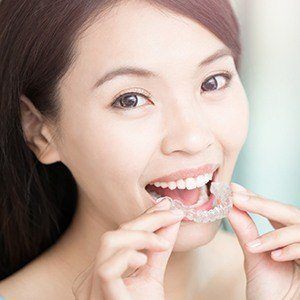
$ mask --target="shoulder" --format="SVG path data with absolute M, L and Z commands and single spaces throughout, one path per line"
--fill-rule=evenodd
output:
M 60 274 L 55 270 L 61 267 L 57 265 L 52 265 L 48 262 L 41 259 L 42 258 L 37 258 L 0 282 L 0 295 L 4 297 L 4 300 L 11 300 L 15 299 L 22 300 L 27 300 L 29 299 L 34 300 L 45 299 L 43 300 L 57 299 L 57 295 L 62 295 L 62 299 L 72 299 L 69 294 L 65 294 L 65 283 L 62 279 L 59 283 L 55 280 Z
M 36 269 L 29 264 L 20 269 L 0 282 L 0 293 L 2 297 L 3 295 L 4 300 L 13 299 L 23 300 L 27 299 L 31 299 L 33 300 L 38 299 L 38 295 L 41 295 L 38 290 L 42 288 L 42 280 L 43 274 L 41 274 L 40 279 L 37 276 Z
M 23 277 L 20 273 L 20 271 L 17 271 L 17 272 L 13 274 L 1 281 L 0 282 L 0 291 L 2 298 L 0 296 L 0 300 L 5 299 L 3 300 L 10 299 L 26 299 L 25 297 L 29 296 L 27 293 L 26 288 L 24 289 L 26 285 L 24 281 Z M 23 295 L 19 292 L 19 291 L 23 291 Z

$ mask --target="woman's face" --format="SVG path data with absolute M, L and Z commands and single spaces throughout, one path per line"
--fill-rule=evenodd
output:
M 162 12 L 146 3 L 128 2 L 112 9 L 108 15 L 93 24 L 81 37 L 77 43 L 77 57 L 73 66 L 62 80 L 60 87 L 63 111 L 60 126 L 60 141 L 57 146 L 61 160 L 70 170 L 77 181 L 81 206 L 98 219 L 110 226 L 124 223 L 137 217 L 153 204 L 145 186 L 154 179 L 182 169 L 193 168 L 209 163 L 219 163 L 218 181 L 230 182 L 237 157 L 246 137 L 248 126 L 248 109 L 247 98 L 235 67 L 233 58 L 227 55 L 209 63 L 199 66 L 200 63 L 220 49 L 226 49 L 225 45 L 209 31 L 195 21 L 166 11 Z M 187 250 L 208 243 L 217 233 L 221 220 L 212 223 L 198 224 L 191 222 L 182 222 L 174 250 L 179 251 Z M 97 81 L 107 73 L 121 67 L 143 68 L 149 73 L 125 74 L 113 77 L 95 87 Z M 118 96 L 131 91 L 135 96 L 136 102 L 125 101 L 125 106 Z M 228 83 L 222 73 L 230 73 L 233 77 Z M 207 78 L 216 74 L 215 81 L 207 82 Z

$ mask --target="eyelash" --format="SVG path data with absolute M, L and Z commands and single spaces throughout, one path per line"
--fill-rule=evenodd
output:
M 148 92 L 140 88 L 133 88 L 127 92 L 123 92 L 115 97 L 113 102 L 111 106 L 114 108 L 116 108 L 124 110 L 132 110 L 132 108 L 130 107 L 115 106 L 114 104 L 118 102 L 122 97 L 130 95 L 136 95 L 141 96 L 147 98 L 152 98 L 151 94 Z M 230 86 L 231 80 L 233 75 L 232 72 L 226 72 L 219 73 L 209 76 L 205 79 L 201 85 L 201 89 L 202 89 L 202 85 L 207 82 L 213 78 L 220 76 L 224 77 L 226 81 L 225 85 L 219 89 L 214 90 L 210 91 L 201 91 L 204 93 L 214 92 L 222 90 Z M 139 106 L 137 107 L 132 107 L 134 108 L 138 108 L 143 106 Z

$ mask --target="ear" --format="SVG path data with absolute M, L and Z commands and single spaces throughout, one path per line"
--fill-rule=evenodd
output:
M 35 107 L 32 103 L 25 95 L 20 95 L 21 122 L 23 131 L 23 135 L 27 145 L 33 151 L 40 162 L 44 164 L 51 164 L 61 160 L 55 144 L 52 137 L 51 132 L 51 128 L 47 126 L 42 115 Z

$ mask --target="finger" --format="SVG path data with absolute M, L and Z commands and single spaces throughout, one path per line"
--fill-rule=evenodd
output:
M 232 196 L 232 200 L 235 206 L 242 210 L 245 210 L 250 212 L 255 213 L 267 218 L 278 222 L 286 226 L 294 224 L 300 223 L 300 209 L 294 206 L 281 203 L 277 201 L 268 199 L 257 195 L 249 191 L 238 184 L 232 183 L 231 185 L 233 193 Z
M 161 197 L 159 201 L 154 205 L 146 210 L 143 214 L 149 214 L 155 211 L 162 210 L 166 210 L 170 209 L 171 205 L 170 197 L 166 197 Z
M 292 244 L 282 248 L 275 251 L 272 251 L 271 254 L 272 259 L 276 260 L 277 261 L 283 261 L 300 260 L 300 243 L 296 243 Z
M 154 233 L 146 231 L 134 230 L 123 230 L 119 229 L 119 230 L 105 232 L 101 237 L 99 251 L 98 250 L 99 255 L 97 255 L 97 263 L 101 263 L 106 260 L 116 252 L 123 248 L 132 248 L 136 250 L 147 249 L 154 251 L 161 251 L 166 249 L 170 246 L 170 242 L 158 235 Z
M 298 242 L 300 242 L 300 224 L 295 224 L 297 225 L 293 225 L 276 230 L 267 233 L 262 235 L 258 238 L 253 241 L 249 241 L 256 246 L 250 247 L 250 243 L 246 245 L 248 250 L 251 252 L 255 253 L 268 251 L 287 246 L 287 245 L 292 244 Z
M 126 299 L 130 300 L 131 298 L 123 281 L 121 277 L 124 272 L 129 268 L 137 268 L 147 263 L 147 256 L 144 254 L 132 249 L 128 248 L 126 249 L 121 249 L 105 262 L 103 264 L 96 268 L 95 281 L 99 281 L 104 298 L 105 299 L 110 299 L 121 300 Z
M 258 196 L 258 195 L 236 183 L 231 183 L 233 191 L 234 190 L 238 193 L 246 193 L 254 196 Z M 273 221 L 275 220 L 268 219 L 269 223 L 270 222 L 274 229 L 278 229 L 284 227 L 285 227 L 285 225 L 279 222 Z M 259 195 L 259 197 L 263 197 L 261 196 Z M 242 209 L 241 206 L 240 208 Z
M 251 268 L 256 266 L 260 261 L 266 257 L 266 253 L 252 253 L 248 251 L 245 244 L 257 238 L 258 238 L 259 234 L 256 226 L 254 222 L 247 212 L 238 209 L 237 207 L 233 206 L 228 215 L 228 219 L 233 229 L 237 236 L 240 245 L 244 254 L 247 269 L 251 269 Z
M 157 210 L 150 213 L 141 215 L 135 219 L 126 223 L 120 225 L 121 230 L 122 229 L 129 230 L 143 230 L 151 232 L 153 232 L 159 229 L 159 228 L 167 226 L 175 223 L 182 218 L 181 212 L 183 211 L 179 210 L 169 209 L 168 207 L 164 207 L 163 210 Z
M 256 194 L 253 192 L 249 190 L 244 188 L 244 187 L 238 184 L 234 183 L 231 184 L 235 187 L 232 188 L 235 189 L 237 193 L 238 192 L 244 193 L 246 189 L 246 192 L 246 193 L 251 195 L 256 196 L 263 197 L 260 195 Z M 275 220 L 268 219 L 269 223 L 270 222 L 274 229 L 278 229 L 284 227 L 285 227 L 285 225 L 279 222 L 273 221 Z
M 156 233 L 170 241 L 171 245 L 168 249 L 164 251 L 158 252 L 147 251 L 148 260 L 146 265 L 142 267 L 137 270 L 137 276 L 143 276 L 151 278 L 154 278 L 163 285 L 164 280 L 165 270 L 170 256 L 177 238 L 177 236 L 180 226 L 180 220 L 178 222 L 169 226 L 159 229 Z

